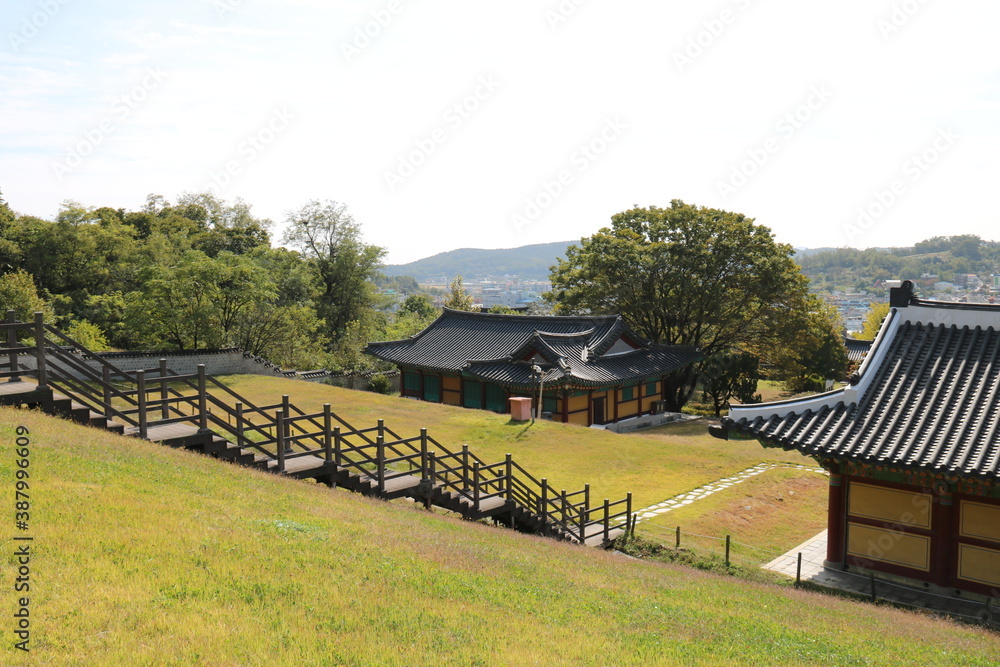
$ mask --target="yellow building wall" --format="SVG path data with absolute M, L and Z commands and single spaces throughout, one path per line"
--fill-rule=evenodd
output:
M 588 396 L 584 394 L 579 396 L 573 396 L 569 397 L 568 410 L 571 412 L 579 410 L 587 410 L 589 406 Z M 586 419 L 586 415 L 584 415 L 585 421 Z
M 899 525 L 925 528 L 929 529 L 931 525 L 931 500 L 928 495 L 851 482 L 849 488 L 848 512 L 852 515 L 871 519 L 880 520 Z
M 848 523 L 847 553 L 860 558 L 927 571 L 929 567 L 930 539 L 927 537 L 853 523 Z
M 996 541 L 1000 541 L 1000 506 L 988 505 L 964 500 L 961 504 L 961 529 L 959 533 L 963 536 Z
M 568 414 L 568 422 L 571 423 L 586 426 L 588 425 L 588 412 L 580 412 L 575 414 Z
M 979 583 L 1000 586 L 1000 551 L 964 544 L 960 544 L 959 549 L 959 557 L 958 574 L 959 578 Z
M 442 389 L 459 392 L 461 388 L 461 379 L 456 376 L 446 375 L 442 377 Z
M 620 418 L 637 415 L 639 407 L 639 400 L 633 400 L 621 403 L 620 402 L 618 410 Z

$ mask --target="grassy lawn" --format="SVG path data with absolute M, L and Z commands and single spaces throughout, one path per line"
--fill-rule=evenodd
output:
M 10 622 L 3 629 L 0 664 L 64 665 L 405 665 L 894 664 L 993 665 L 998 637 L 985 631 L 907 612 L 619 556 L 498 529 L 244 469 L 197 455 L 70 424 L 38 413 L 0 408 L 0 504 L 14 507 L 14 425 L 29 429 L 31 516 L 31 581 L 31 654 L 15 651 Z M 6 582 L 0 604 L 9 622 L 16 605 L 10 583 L 16 564 L 10 523 L 0 540 Z M 668 446 L 659 434 L 635 438 L 648 447 Z
M 512 423 L 507 415 L 374 394 L 296 380 L 244 375 L 219 378 L 223 383 L 257 405 L 279 403 L 283 394 L 305 411 L 321 411 L 323 403 L 330 403 L 334 411 L 357 428 L 373 426 L 379 418 L 403 437 L 415 436 L 421 427 L 427 427 L 431 436 L 453 451 L 460 450 L 463 443 L 488 463 L 501 460 L 508 452 L 535 477 L 547 477 L 552 485 L 572 492 L 590 483 L 594 500 L 617 499 L 632 491 L 635 507 L 647 506 L 766 461 L 790 462 L 809 465 L 813 462 L 796 453 L 765 449 L 755 441 L 721 441 L 709 436 L 706 421 L 668 425 L 634 434 L 616 434 L 601 430 L 550 422 Z
M 695 537 L 722 538 L 728 534 L 733 541 L 731 555 L 734 561 L 746 565 L 761 565 L 814 536 L 826 527 L 828 478 L 815 472 L 783 468 L 775 468 L 687 505 L 642 522 L 637 530 L 637 534 L 674 546 L 674 529 L 679 526 L 682 532 L 682 546 L 722 554 L 725 546 L 721 540 Z

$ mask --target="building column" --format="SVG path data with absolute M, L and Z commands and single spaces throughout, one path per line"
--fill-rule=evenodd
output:
M 613 411 L 614 421 L 616 424 L 619 420 L 619 407 L 620 391 L 620 387 L 615 387 L 611 389 L 611 393 L 613 405 Z
M 823 467 L 830 471 L 828 507 L 828 532 L 827 555 L 823 566 L 838 568 L 842 568 L 844 564 L 847 513 L 846 509 L 847 479 L 842 473 L 842 465 L 831 462 Z
M 564 390 L 560 392 L 561 399 L 562 422 L 567 424 L 569 419 L 568 410 L 569 400 L 569 396 L 567 391 Z
M 588 416 L 587 423 L 588 427 L 594 423 L 593 393 L 593 390 L 588 390 Z
M 955 537 L 958 532 L 956 510 L 952 489 L 947 482 L 938 479 L 933 486 L 934 497 L 932 511 L 930 578 L 933 583 L 943 587 L 951 587 L 956 574 L 955 559 L 953 555 L 957 541 Z

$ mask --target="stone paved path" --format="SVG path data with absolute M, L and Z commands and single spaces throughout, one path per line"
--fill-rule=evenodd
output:
M 988 607 L 985 603 L 985 597 L 968 595 L 964 597 L 952 595 L 943 595 L 884 579 L 882 574 L 876 577 L 875 594 L 878 599 L 885 600 L 908 607 L 943 613 L 967 621 L 987 621 L 995 628 L 1000 627 L 1000 603 L 996 602 Z M 823 567 L 827 544 L 827 531 L 826 530 L 762 567 L 795 578 L 798 565 L 798 554 L 802 553 L 801 580 L 832 589 L 850 592 L 862 596 L 871 596 L 871 580 L 868 575 Z
M 753 477 L 775 468 L 785 468 L 803 470 L 828 475 L 828 472 L 820 468 L 794 464 L 772 463 L 762 463 L 731 476 L 697 488 L 692 491 L 675 496 L 658 504 L 641 509 L 636 512 L 637 522 L 649 519 L 659 515 L 687 505 Z

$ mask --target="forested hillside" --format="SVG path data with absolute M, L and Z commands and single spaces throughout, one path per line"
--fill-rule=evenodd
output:
M 933 237 L 909 247 L 858 250 L 853 248 L 827 249 L 810 254 L 798 253 L 796 259 L 815 290 L 822 291 L 870 289 L 878 281 L 894 279 L 920 279 L 923 275 L 933 276 L 932 280 L 954 282 L 965 274 L 975 274 L 984 278 L 1000 271 L 1000 242 L 983 240 L 975 235 L 958 235 Z
M 384 268 L 387 276 L 412 276 L 419 280 L 445 277 L 449 279 L 459 275 L 471 280 L 477 277 L 515 275 L 522 279 L 547 280 L 550 267 L 556 263 L 557 258 L 565 255 L 566 248 L 574 242 L 567 241 L 532 245 L 508 249 L 459 249 L 437 254 L 431 257 L 400 265 L 389 265 Z

